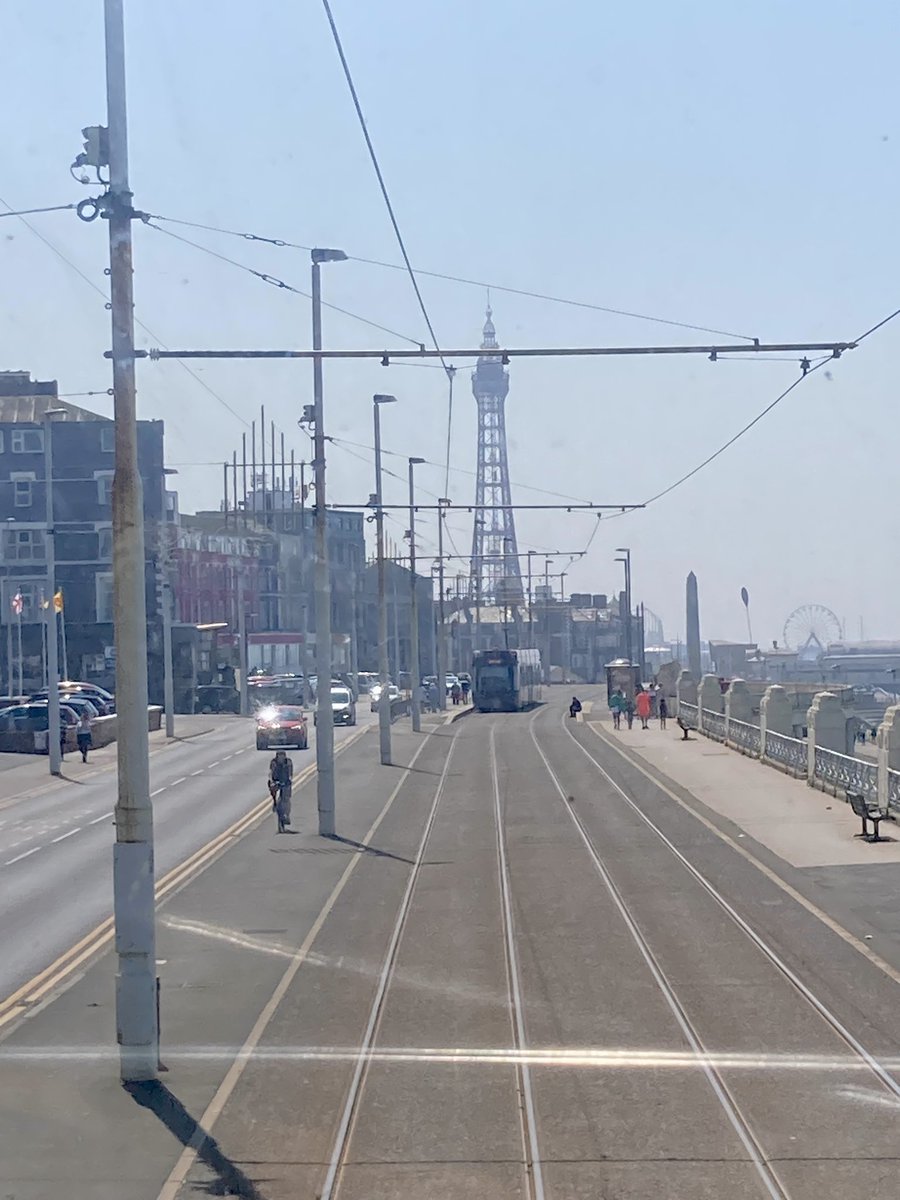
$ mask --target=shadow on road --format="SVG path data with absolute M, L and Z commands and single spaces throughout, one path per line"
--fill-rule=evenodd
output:
M 247 1200 L 266 1200 L 252 1181 L 223 1153 L 215 1139 L 203 1129 L 175 1095 L 161 1081 L 124 1084 L 125 1089 L 139 1105 L 151 1111 L 184 1147 L 195 1148 L 199 1160 L 215 1173 L 216 1179 L 199 1186 L 213 1196 L 232 1196 Z
M 377 857 L 393 859 L 407 864 L 412 865 L 414 860 L 370 845 L 366 845 L 356 840 L 335 834 L 330 836 L 327 840 L 340 843 L 344 845 L 360 851 Z

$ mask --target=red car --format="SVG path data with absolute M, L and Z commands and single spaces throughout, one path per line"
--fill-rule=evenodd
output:
M 296 746 L 300 749 L 307 749 L 308 745 L 307 719 L 304 711 L 300 706 L 278 705 L 262 709 L 257 713 L 256 744 L 258 750 L 265 750 L 274 747 Z

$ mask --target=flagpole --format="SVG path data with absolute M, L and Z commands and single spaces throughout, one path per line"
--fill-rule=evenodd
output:
M 22 634 L 22 615 L 21 608 L 17 614 L 18 657 L 18 680 L 19 696 L 24 695 L 23 686 L 23 657 Z
M 67 653 L 65 614 L 64 601 L 62 589 L 59 590 L 60 600 L 60 605 L 59 614 L 61 634 L 62 668 L 62 678 L 67 681 L 69 680 Z

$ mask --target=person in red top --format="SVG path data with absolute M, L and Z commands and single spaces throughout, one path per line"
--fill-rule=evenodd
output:
M 648 691 L 642 690 L 638 692 L 635 703 L 637 714 L 641 721 L 641 725 L 643 729 L 648 729 L 648 720 L 651 709 L 651 701 Z

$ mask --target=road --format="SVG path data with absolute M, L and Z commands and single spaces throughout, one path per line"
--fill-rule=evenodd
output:
M 43 1200 L 64 1190 L 74 1200 L 127 1194 L 131 1200 L 191 1200 L 230 1193 L 251 1200 L 412 1200 L 417 1197 L 540 1200 L 759 1200 L 894 1200 L 898 1175 L 897 982 L 793 894 L 771 859 L 764 865 L 687 800 L 681 804 L 563 708 L 568 698 L 554 689 L 549 702 L 530 714 L 473 714 L 418 738 L 396 726 L 396 767 L 380 768 L 371 736 L 340 757 L 341 838 L 323 844 L 305 805 L 293 839 L 275 837 L 268 821 L 241 839 L 159 913 L 166 1074 L 159 1084 L 126 1095 L 117 1085 L 111 1030 L 111 959 L 101 959 L 54 1004 L 40 1008 L 3 1042 L 0 1116 L 20 1131 L 6 1146 L 0 1181 L 19 1200 Z M 223 770 L 236 786 L 252 774 L 246 753 L 211 769 L 207 805 Z
M 116 793 L 115 770 L 87 771 L 83 782 L 78 777 L 83 768 L 77 755 L 70 754 L 63 768 L 70 782 L 38 788 L 38 792 L 5 802 L 0 810 L 0 891 L 3 897 L 3 952 L 0 956 L 0 999 L 13 991 L 111 914 L 113 813 Z M 171 743 L 151 753 L 151 795 L 153 800 L 157 879 L 252 809 L 265 795 L 265 779 L 270 755 L 256 752 L 253 722 L 229 717 L 209 718 L 204 724 L 214 726 L 202 735 Z M 310 720 L 310 750 L 290 751 L 297 773 L 315 760 L 315 734 Z M 337 728 L 336 745 L 357 730 Z M 368 712 L 360 711 L 360 723 L 370 720 Z

